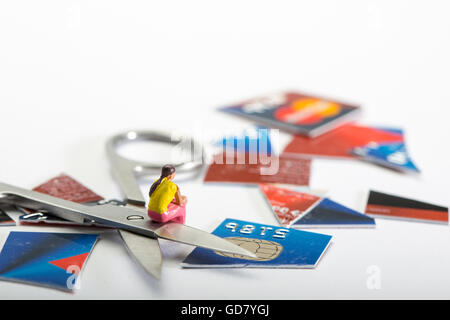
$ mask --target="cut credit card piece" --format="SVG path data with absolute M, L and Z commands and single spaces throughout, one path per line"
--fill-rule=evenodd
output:
M 377 143 L 373 142 L 363 147 L 359 147 L 352 149 L 351 153 L 352 153 L 358 156 L 363 160 L 373 162 L 380 165 L 385 166 L 392 169 L 401 171 L 406 172 L 419 172 L 419 170 L 413 162 L 407 151 L 404 142 L 392 143 Z
M 279 227 L 232 219 L 226 219 L 211 233 L 226 239 L 254 253 L 258 258 L 252 258 L 236 255 L 221 253 L 197 247 L 191 253 L 182 263 L 182 267 L 189 268 L 217 268 L 240 267 L 267 268 L 314 268 L 330 244 L 332 237 L 327 235 Z
M 12 226 L 16 225 L 15 221 L 8 215 L 8 212 L 14 211 L 12 212 L 17 212 L 20 210 L 19 209 L 12 205 L 0 204 L 0 226 Z
M 258 127 L 251 130 L 247 130 L 243 135 L 237 136 L 227 136 L 213 144 L 217 147 L 221 147 L 223 152 L 230 149 L 235 152 L 254 153 L 264 153 L 268 155 L 272 155 L 272 146 L 270 136 L 270 129 L 262 127 Z
M 33 191 L 39 192 L 59 198 L 70 201 L 78 203 L 83 203 L 96 202 L 104 199 L 103 198 L 71 177 L 65 174 L 60 174 L 60 175 L 34 188 Z
M 285 148 L 283 152 L 293 155 L 304 157 L 318 157 L 357 158 L 352 152 L 356 147 L 364 147 L 372 143 L 380 143 L 384 144 L 391 143 L 404 143 L 404 138 L 402 132 L 397 130 L 379 128 L 375 128 L 352 124 L 348 124 L 338 128 L 319 137 L 312 139 L 300 136 L 294 136 L 291 142 Z
M 94 245 L 99 235 L 89 234 L 64 233 L 20 232 L 10 232 L 6 241 L 0 254 L 0 279 L 5 280 L 35 284 L 62 290 L 67 291 L 72 291 L 80 284 L 76 282 Z
M 93 205 L 106 201 L 102 197 L 98 195 L 91 190 L 80 183 L 73 178 L 65 174 L 60 174 L 60 175 L 34 188 L 33 191 L 35 191 L 49 195 L 66 200 L 82 204 Z M 19 217 L 20 224 L 37 224 L 41 223 L 61 225 L 80 226 L 85 224 L 82 224 L 70 221 L 51 215 L 51 213 L 43 212 L 38 212 L 27 210 L 29 212 Z
M 320 202 L 305 214 L 291 224 L 291 228 L 306 228 L 315 227 L 319 228 L 336 227 L 345 227 L 370 228 L 375 227 L 375 220 L 371 217 L 335 202 L 327 198 L 323 198 Z
M 374 227 L 375 223 L 374 219 L 364 214 L 344 206 L 329 199 L 310 194 L 303 192 L 299 192 L 275 186 L 267 185 L 260 185 L 261 191 L 271 207 L 277 219 L 282 226 L 294 228 L 329 227 Z
M 301 159 L 295 158 L 285 155 L 276 156 L 272 155 L 268 159 L 267 165 L 260 161 L 252 161 L 250 154 L 244 154 L 241 160 L 240 154 L 236 154 L 232 157 L 228 157 L 223 154 L 219 154 L 214 157 L 213 163 L 210 164 L 208 169 L 204 178 L 204 182 L 237 183 L 251 184 L 270 183 L 288 184 L 304 186 L 309 185 L 311 161 L 307 159 Z
M 219 109 L 221 111 L 247 118 L 271 127 L 280 129 L 291 133 L 304 135 L 314 137 L 331 130 L 344 123 L 355 119 L 360 114 L 360 106 L 353 105 L 315 96 L 307 95 L 296 92 L 281 92 L 249 100 Z
M 303 192 L 299 192 L 276 186 L 267 184 L 260 184 L 260 189 L 271 207 L 280 225 L 288 227 L 321 200 L 321 198 L 317 196 Z
M 448 215 L 448 208 L 428 203 L 394 195 L 379 192 L 370 190 L 365 212 L 374 217 L 398 219 L 423 222 L 427 222 L 447 224 L 449 220 Z

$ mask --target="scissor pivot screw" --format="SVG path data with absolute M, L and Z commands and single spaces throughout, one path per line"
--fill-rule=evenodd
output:
M 139 215 L 131 215 L 127 217 L 127 220 L 143 220 L 144 218 L 143 216 Z

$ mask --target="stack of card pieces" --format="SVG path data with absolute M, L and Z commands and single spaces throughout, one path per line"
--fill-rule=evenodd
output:
M 283 152 L 302 157 L 324 157 L 347 158 L 357 158 L 375 163 L 384 166 L 404 172 L 417 172 L 419 171 L 409 156 L 405 147 L 403 131 L 399 129 L 391 128 L 383 128 L 369 127 L 352 124 L 348 124 L 343 126 L 314 139 L 310 139 L 299 136 L 294 136 L 292 140 L 286 147 Z
M 448 224 L 449 219 L 448 216 L 448 208 L 424 202 L 388 194 L 370 190 L 365 211 L 368 214 L 374 217 L 398 219 L 423 222 L 430 222 L 435 223 Z
M 291 228 L 326 227 L 375 227 L 375 223 L 374 219 L 364 214 L 344 206 L 329 199 L 302 192 L 299 192 L 271 185 L 261 184 L 260 188 L 265 198 L 271 207 L 277 219 L 282 226 Z
M 271 155 L 264 161 L 259 158 L 252 159 L 252 154 L 235 154 L 229 157 L 225 154 L 220 154 L 215 156 L 208 168 L 203 182 L 236 183 L 252 184 L 267 183 L 272 183 L 287 184 L 305 186 L 309 185 L 311 161 L 308 159 L 293 158 L 289 156 L 282 154 L 278 156 Z
M 12 226 L 16 225 L 15 221 L 8 215 L 8 212 L 12 211 L 16 211 L 17 213 L 17 209 L 14 206 L 2 204 L 0 206 L 0 226 Z
M 99 201 L 103 201 L 104 199 L 82 184 L 66 174 L 62 174 L 32 189 L 35 191 L 73 202 L 84 204 L 94 204 Z M 80 225 L 80 224 L 44 213 L 32 211 L 19 217 L 20 224 L 34 224 L 39 223 L 65 225 Z
M 268 126 L 281 129 L 291 133 L 304 135 L 314 137 L 333 129 L 346 122 L 353 120 L 360 112 L 360 107 L 358 106 L 295 92 L 282 92 L 253 99 L 220 109 L 222 111 L 240 116 L 245 117 Z
M 72 291 L 79 285 L 76 281 L 99 235 L 89 234 L 60 233 L 22 232 L 10 232 L 6 241 L 0 254 L 0 279 L 19 282 L 30 283 L 67 291 Z
M 212 234 L 219 236 L 254 253 L 258 257 L 255 258 L 213 251 L 197 247 L 191 253 L 182 263 L 182 267 L 189 268 L 218 268 L 241 267 L 268 268 L 314 268 L 331 242 L 331 236 L 327 235 L 260 224 L 245 221 L 230 219 L 226 219 L 214 230 Z

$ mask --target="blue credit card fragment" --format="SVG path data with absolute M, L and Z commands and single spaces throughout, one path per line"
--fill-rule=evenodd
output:
M 6 280 L 27 283 L 49 287 L 66 291 L 73 291 L 76 287 L 76 281 L 85 263 L 88 256 L 97 240 L 98 235 L 92 234 L 62 233 L 30 232 L 10 232 L 6 241 L 0 254 L 0 280 Z
M 314 268 L 331 242 L 332 236 L 328 235 L 269 225 L 260 224 L 246 221 L 231 219 L 226 219 L 211 233 L 226 239 L 242 247 L 255 254 L 257 258 L 219 252 L 197 247 L 191 253 L 182 263 L 182 267 L 187 268 L 210 268 L 245 267 L 270 268 Z

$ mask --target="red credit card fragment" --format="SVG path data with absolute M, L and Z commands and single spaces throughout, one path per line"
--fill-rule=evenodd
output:
M 86 203 L 99 201 L 104 199 L 71 177 L 65 174 L 62 174 L 34 188 L 33 191 L 35 191 L 53 196 L 62 199 L 78 203 Z
M 352 124 L 347 124 L 313 139 L 298 135 L 294 136 L 291 142 L 286 147 L 283 152 L 290 154 L 313 156 L 333 157 L 352 158 L 357 158 L 349 152 L 354 148 L 366 146 L 370 143 L 382 143 L 405 142 L 402 134 L 392 131 Z
M 309 194 L 286 189 L 271 185 L 261 183 L 260 188 L 273 210 L 277 219 L 281 225 L 288 227 L 307 212 L 312 206 L 318 203 L 321 198 L 317 196 Z
M 214 157 L 214 161 L 209 167 L 204 178 L 204 182 L 219 182 L 242 183 L 250 184 L 271 183 L 298 185 L 305 186 L 309 185 L 311 165 L 311 160 L 295 158 L 284 154 L 277 156 L 271 156 L 268 164 L 264 164 L 258 160 L 256 163 L 250 162 L 251 155 L 245 154 L 245 161 L 239 161 L 238 153 L 228 158 L 223 154 L 219 154 Z

